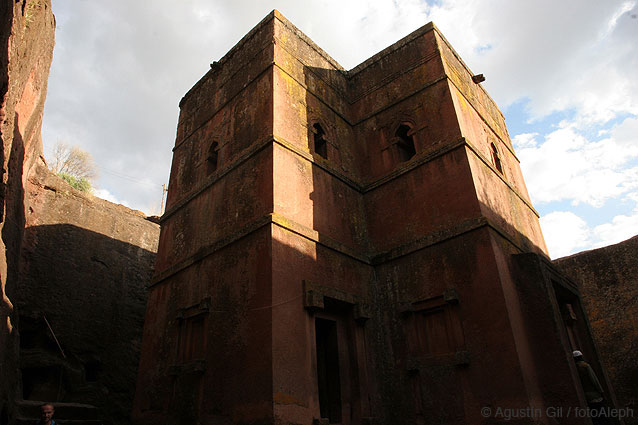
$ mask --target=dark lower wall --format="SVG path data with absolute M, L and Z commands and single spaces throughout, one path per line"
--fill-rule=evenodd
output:
M 150 279 L 160 228 L 139 213 L 75 191 L 47 170 L 42 159 L 41 123 L 54 42 L 55 21 L 49 0 L 0 0 L 0 136 L 2 140 L 0 184 L 0 424 L 12 423 L 24 405 L 21 400 L 86 402 L 101 407 L 106 418 L 116 423 L 126 423 L 133 396 L 146 295 L 145 285 Z M 56 342 L 50 329 L 54 331 L 61 347 Z
M 271 250 L 270 224 L 266 222 L 253 229 L 240 228 L 219 244 L 206 255 L 203 249 L 202 255 L 180 269 L 175 268 L 154 282 L 149 289 L 149 300 L 145 324 L 141 359 L 133 416 L 135 424 L 269 424 L 273 423 L 273 384 L 272 315 L 269 307 L 272 303 Z
M 42 154 L 40 129 L 54 42 L 54 31 L 55 23 L 49 0 L 0 0 L 0 136 L 2 143 L 0 154 L 0 246 L 0 424 L 7 423 L 14 410 L 13 402 L 18 386 L 18 340 L 14 302 L 7 294 L 12 291 L 17 291 L 18 279 L 18 263 L 24 220 L 24 212 L 28 205 L 24 198 L 24 177 L 34 163 Z
M 584 252 L 555 260 L 554 264 L 579 285 L 585 308 L 588 314 L 599 353 L 615 391 L 619 408 L 630 407 L 635 413 L 638 409 L 638 357 L 636 353 L 638 334 L 637 320 L 638 314 L 638 235 L 621 243 L 602 248 Z M 638 424 L 638 417 L 634 414 L 634 418 L 626 418 L 626 424 Z
M 82 403 L 94 405 L 100 409 L 100 416 L 117 424 L 128 423 L 134 393 L 147 293 L 146 285 L 150 282 L 159 234 L 159 226 L 147 220 L 143 214 L 75 190 L 39 164 L 27 181 L 27 195 L 30 203 L 22 245 L 20 290 L 11 297 L 16 301 L 19 318 L 21 386 L 19 396 L 26 400 Z

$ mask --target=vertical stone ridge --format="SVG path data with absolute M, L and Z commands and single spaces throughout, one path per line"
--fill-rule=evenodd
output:
M 41 123 L 48 76 L 52 57 L 55 21 L 52 13 L 50 0 L 1 0 L 0 6 L 0 136 L 2 140 L 0 204 L 1 217 L 0 230 L 2 237 L 0 244 L 0 368 L 3 374 L 0 384 L 0 421 L 4 421 L 14 414 L 14 399 L 19 397 L 18 354 L 18 342 L 16 322 L 17 315 L 11 299 L 20 291 L 18 284 L 20 251 L 28 201 L 25 197 L 25 182 L 35 163 L 42 160 Z

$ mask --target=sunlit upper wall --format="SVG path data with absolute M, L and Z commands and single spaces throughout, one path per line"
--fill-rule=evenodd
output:
M 274 101 L 273 134 L 276 142 L 273 146 L 274 212 L 288 219 L 350 248 L 364 249 L 366 240 L 362 220 L 363 212 L 356 177 L 356 171 L 360 161 L 354 146 L 353 128 L 349 118 L 350 108 L 347 97 L 347 78 L 342 68 L 329 56 L 276 11 L 275 46 L 273 74 L 273 93 Z
M 526 250 L 538 251 L 547 254 L 547 250 L 538 219 L 538 214 L 533 207 L 522 174 L 519 161 L 515 154 L 506 127 L 504 118 L 498 107 L 478 81 L 473 81 L 473 74 L 441 34 L 437 30 L 436 35 L 443 60 L 455 109 L 455 117 L 458 121 L 462 135 L 468 146 L 467 151 L 477 196 L 481 206 L 482 214 L 508 234 L 518 245 Z
M 211 65 L 211 69 L 184 97 L 180 103 L 180 116 L 171 170 L 167 206 L 162 223 L 161 242 L 165 248 L 158 255 L 158 268 L 166 268 L 193 254 L 195 250 L 232 234 L 254 220 L 272 212 L 272 154 L 265 146 L 271 141 L 273 116 L 272 76 L 274 17 L 271 13 L 219 61 Z

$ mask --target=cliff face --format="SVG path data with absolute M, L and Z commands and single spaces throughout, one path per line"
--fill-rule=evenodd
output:
M 54 43 L 55 21 L 49 0 L 0 0 L 0 129 L 3 147 L 1 152 L 0 219 L 0 424 L 13 424 L 17 420 L 37 417 L 39 404 L 45 401 L 56 402 L 58 419 L 84 419 L 100 416 L 110 423 L 126 423 L 134 389 L 143 319 L 147 296 L 146 285 L 150 279 L 160 227 L 149 221 L 140 213 L 76 191 L 47 169 L 42 154 L 41 125 Z M 101 415 L 91 406 L 85 406 L 77 418 L 77 404 L 64 406 L 66 402 L 90 404 L 102 409 Z
M 24 195 L 24 186 L 26 179 L 35 162 L 40 160 L 42 149 L 41 132 L 42 116 L 54 42 L 55 21 L 51 9 L 50 0 L 0 0 L 0 137 L 3 141 L 0 155 L 2 182 L 0 186 L 0 293 L 0 394 L 0 423 L 6 423 L 11 413 L 13 400 L 17 395 L 19 380 L 17 359 L 18 353 L 18 340 L 15 324 L 16 320 L 11 298 L 17 291 L 18 267 L 19 255 L 25 220 L 25 209 L 29 207 Z
M 22 406 L 29 401 L 52 401 L 58 403 L 81 403 L 93 405 L 100 409 L 99 416 L 115 424 L 127 424 L 134 392 L 147 294 L 146 286 L 150 280 L 159 236 L 159 226 L 148 220 L 140 213 L 73 189 L 39 163 L 33 169 L 26 186 L 30 207 L 27 213 L 20 264 L 20 290 L 14 300 L 19 314 L 20 364 L 22 374 Z
M 638 235 L 621 243 L 581 253 L 555 260 L 554 264 L 579 284 L 585 306 L 601 357 L 616 393 L 619 407 L 628 407 L 634 410 L 638 409 L 636 397 L 638 393 L 638 359 L 635 353 L 638 330 L 636 319 L 638 315 L 638 262 L 635 257 L 638 250 Z M 638 424 L 638 417 L 627 417 L 626 424 Z

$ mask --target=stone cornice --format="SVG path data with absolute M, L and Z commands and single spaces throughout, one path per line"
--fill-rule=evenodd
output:
M 522 252 L 526 252 L 507 232 L 495 223 L 484 217 L 469 219 L 455 225 L 444 228 L 438 229 L 412 241 L 398 245 L 390 249 L 377 252 L 359 252 L 355 249 L 347 246 L 324 234 L 296 222 L 277 213 L 272 213 L 255 219 L 235 232 L 223 236 L 164 270 L 156 273 L 149 286 L 155 286 L 200 261 L 268 225 L 275 225 L 279 227 L 342 255 L 369 266 L 377 266 L 441 243 L 484 228 L 489 228 Z
M 476 147 L 464 138 L 440 144 L 419 153 L 410 161 L 401 164 L 392 171 L 372 181 L 366 182 L 358 181 L 340 171 L 328 161 L 315 157 L 309 152 L 304 150 L 280 137 L 271 136 L 261 141 L 254 143 L 238 155 L 233 162 L 224 166 L 207 178 L 201 186 L 186 194 L 166 211 L 161 218 L 161 223 L 163 223 L 178 210 L 200 195 L 207 189 L 230 172 L 272 144 L 276 144 L 292 152 L 302 158 L 310 162 L 315 166 L 322 169 L 361 194 L 369 192 L 391 181 L 420 166 L 452 151 L 465 146 L 491 170 L 538 218 L 538 213 L 527 199 L 496 170 L 489 160 L 484 157 Z

